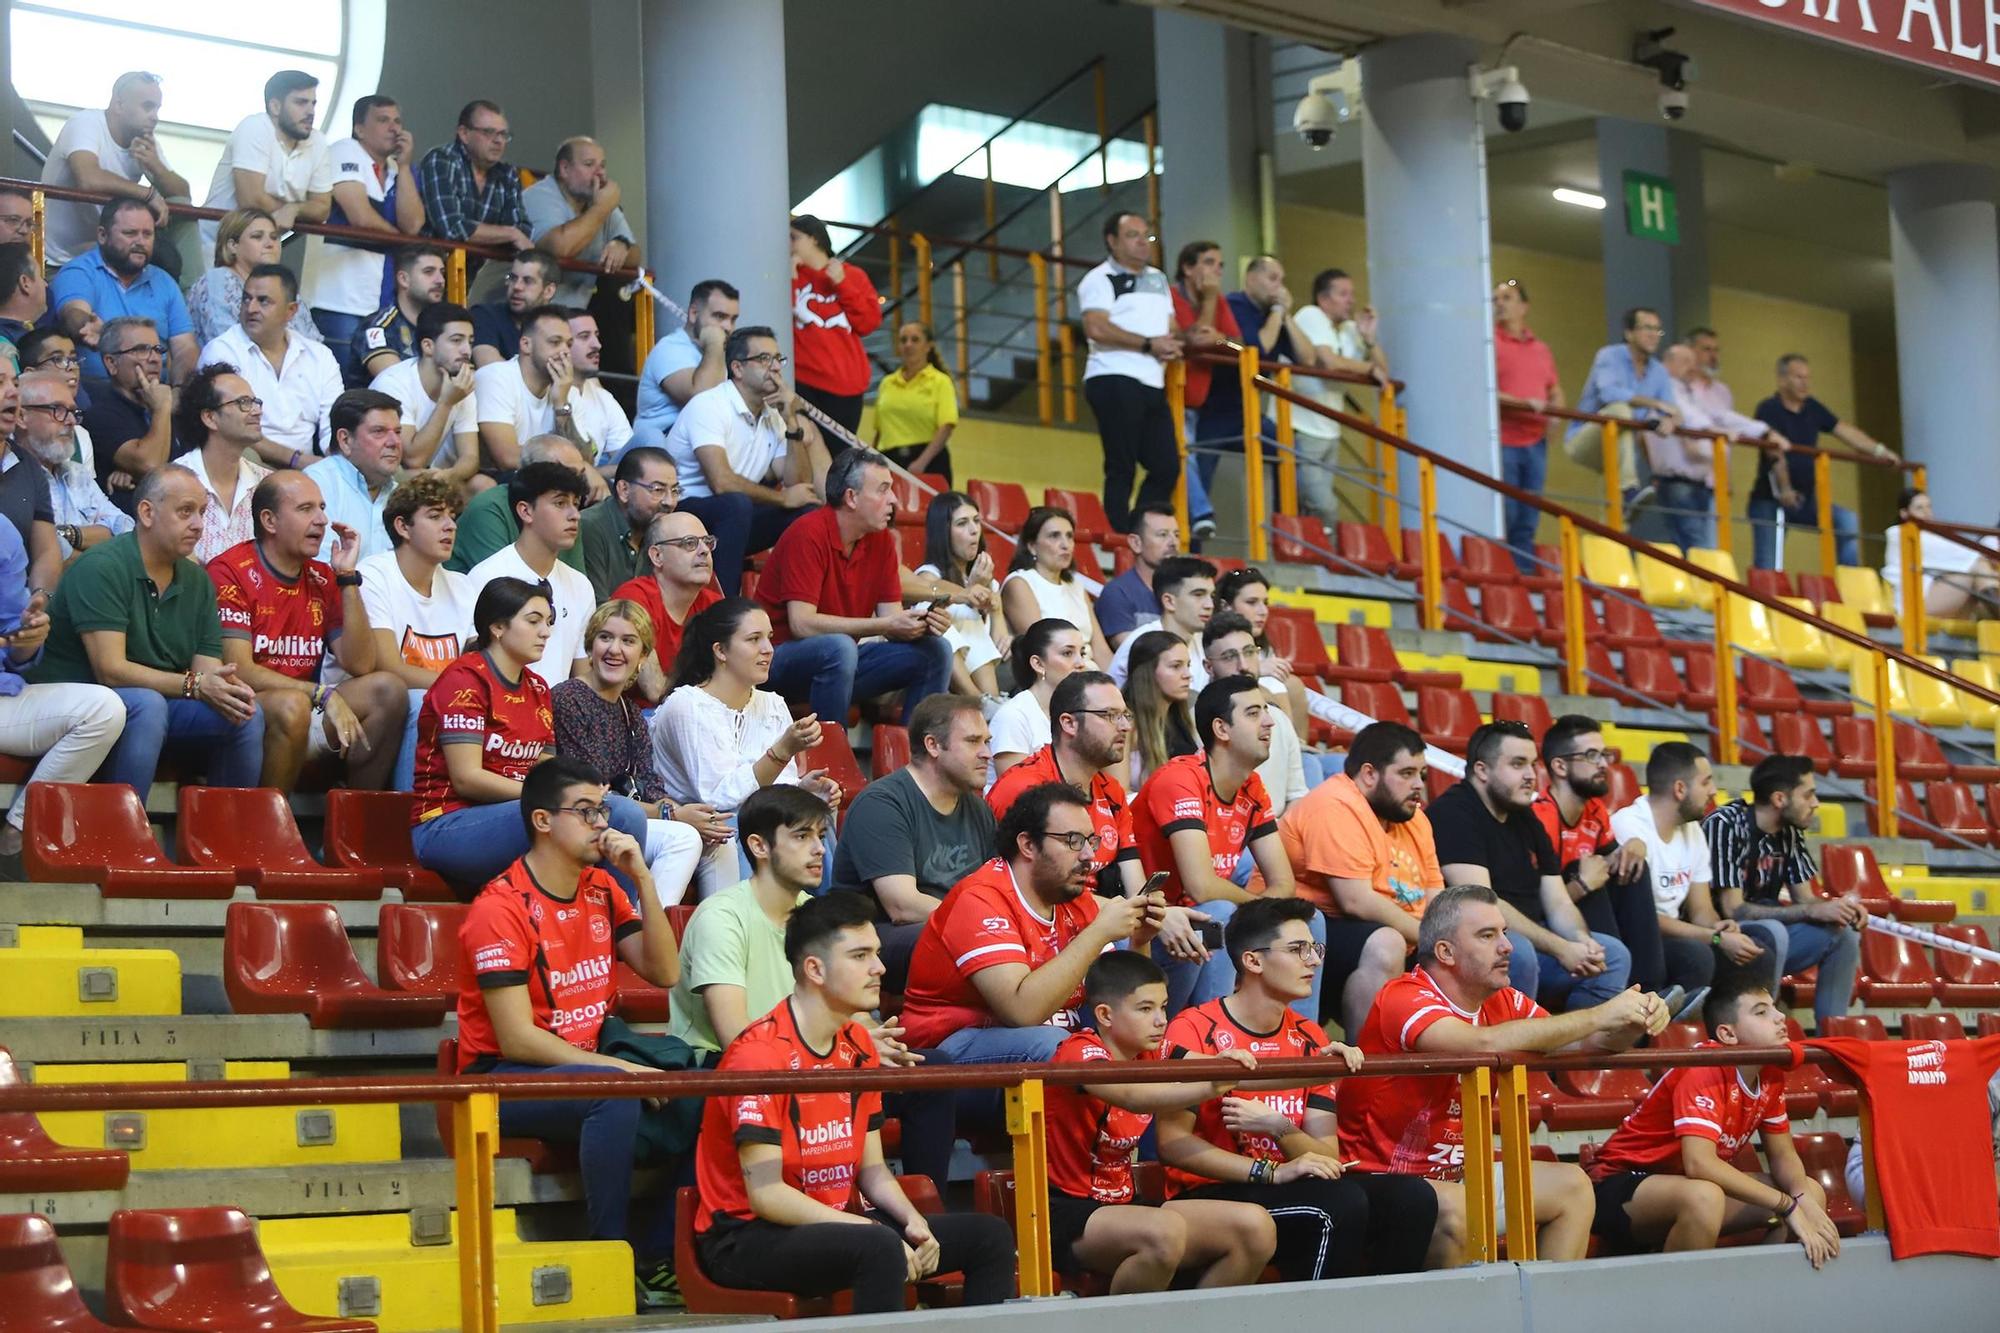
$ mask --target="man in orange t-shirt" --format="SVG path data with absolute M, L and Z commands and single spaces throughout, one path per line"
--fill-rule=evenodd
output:
M 1280 840 L 1295 872 L 1298 896 L 1314 903 L 1326 914 L 1326 987 L 1339 995 L 1342 1027 L 1349 1034 L 1358 1033 L 1379 990 L 1404 970 L 1418 939 L 1418 922 L 1443 882 L 1430 824 L 1422 808 L 1425 791 L 1425 743 L 1416 731 L 1399 723 L 1377 722 L 1360 731 L 1350 746 L 1343 771 L 1286 810 L 1279 822 Z

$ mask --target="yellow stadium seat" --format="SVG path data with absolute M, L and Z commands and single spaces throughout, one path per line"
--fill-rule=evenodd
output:
M 1856 651 L 1849 660 L 1849 688 L 1858 705 L 1872 707 L 1875 702 L 1875 695 L 1872 656 Z M 1888 705 L 1890 713 L 1907 717 L 1916 715 L 1908 693 L 1906 678 L 1897 663 L 1892 660 L 1888 663 L 1889 699 Z
M 1273 588 L 1269 589 L 1269 600 L 1274 605 L 1304 608 L 1313 611 L 1316 620 L 1322 624 L 1358 624 L 1389 629 L 1393 624 L 1391 603 L 1375 599 L 1356 598 L 1292 589 Z
M 1640 580 L 1630 552 L 1623 546 L 1609 539 L 1586 534 L 1580 539 L 1584 579 L 1589 583 L 1628 592 L 1640 591 Z
M 1955 659 L 1952 663 L 1953 674 L 1967 681 L 1990 691 L 2000 692 L 2000 666 L 1983 658 Z M 2000 720 L 2000 706 L 1975 697 L 1961 690 L 1957 698 L 1966 715 L 1968 725 L 1991 730 Z
M 1878 571 L 1870 567 L 1836 566 L 1835 579 L 1842 603 L 1864 614 L 1897 614 L 1898 608 L 1894 606 Z
M 1771 658 L 1780 656 L 1779 644 L 1773 623 L 1785 618 L 1775 616 L 1762 604 L 1739 597 L 1730 601 L 1729 634 L 1731 643 L 1737 649 L 1760 657 Z
M 1788 666 L 1798 669 L 1823 669 L 1832 665 L 1829 642 L 1817 627 L 1788 615 L 1772 612 L 1767 612 L 1775 637 L 1778 657 Z M 1785 605 L 1811 614 L 1811 603 L 1801 598 L 1780 598 Z
M 1976 627 L 1979 622 L 1967 619 L 1939 619 L 1927 618 L 1927 628 L 1931 633 L 1966 639 L 1974 639 L 1976 632 Z
M 1827 602 L 1821 605 L 1819 617 L 1862 638 L 1868 637 L 1868 629 L 1861 613 L 1858 609 L 1838 603 Z M 1829 660 L 1828 665 L 1835 670 L 1851 669 L 1852 661 L 1859 650 L 1847 641 L 1826 636 L 1826 644 Z
M 0 973 L 7 981 L 0 989 L 0 1018 L 136 1015 L 168 1015 L 181 1013 L 181 974 L 178 956 L 168 949 L 86 949 L 81 928 L 58 926 L 20 926 L 14 947 L 0 949 Z
M 341 1298 L 373 1297 L 364 1313 L 385 1333 L 459 1327 L 457 1214 L 450 1215 L 451 1236 L 422 1244 L 413 1239 L 411 1214 L 399 1213 L 259 1220 L 258 1239 L 280 1290 L 296 1308 L 318 1312 L 355 1309 Z M 527 1242 L 522 1240 L 513 1209 L 498 1209 L 493 1213 L 500 1320 L 505 1325 L 558 1322 L 568 1325 L 634 1315 L 633 1260 L 629 1245 L 620 1241 Z
M 1682 571 L 1642 554 L 1635 558 L 1641 598 L 1648 606 L 1664 609 L 1681 609 L 1698 605 L 1695 580 Z
M 1711 548 L 1691 548 L 1687 557 L 1690 562 L 1719 576 L 1737 582 L 1742 582 L 1736 560 L 1730 552 Z
M 1848 829 L 1845 806 L 1836 802 L 1827 802 L 1817 807 L 1815 823 L 1811 831 L 1821 838 L 1836 841 L 1846 837 Z M 1746 799 L 1754 799 L 1752 794 L 1746 793 Z
M 1944 680 L 1915 671 L 1903 671 L 1906 691 L 1916 716 L 1927 726 L 1966 726 L 1967 717 L 1960 692 Z M 1940 670 L 1946 670 L 1945 659 L 1927 655 L 1923 660 Z M 1892 672 L 1901 671 L 1899 664 L 1891 662 Z
M 1990 660 L 2000 661 L 2000 621 L 1984 620 L 1976 624 L 1976 638 L 1980 655 Z

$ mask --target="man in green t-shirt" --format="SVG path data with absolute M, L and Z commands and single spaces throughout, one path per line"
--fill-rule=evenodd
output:
M 215 588 L 205 572 L 189 558 L 201 533 L 207 494 L 192 471 L 165 467 L 143 477 L 134 495 L 135 529 L 81 553 L 65 574 L 49 607 L 51 626 L 45 655 L 31 675 L 36 682 L 92 682 L 112 688 L 126 706 L 126 728 L 101 770 L 104 780 L 129 784 L 145 799 L 163 750 L 170 747 L 215 786 L 255 786 L 262 761 L 264 720 L 253 690 L 221 658 L 221 635 Z
M 477 493 L 466 505 L 459 518 L 453 551 L 444 568 L 464 574 L 489 556 L 516 541 L 520 532 L 519 520 L 509 500 L 509 488 L 504 482 Z M 522 447 L 521 466 L 540 461 L 553 461 L 588 477 L 591 473 L 575 443 L 562 436 L 550 434 L 533 437 Z M 586 572 L 581 542 L 559 552 L 557 559 L 580 572 Z

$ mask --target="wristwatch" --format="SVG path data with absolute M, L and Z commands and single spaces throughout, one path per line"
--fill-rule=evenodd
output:
M 785 432 L 785 438 L 790 441 L 801 441 L 804 437 L 804 432 L 802 427 L 795 427 Z
M 57 525 L 58 535 L 73 549 L 80 547 L 80 526 L 73 524 Z
M 337 586 L 344 588 L 363 586 L 364 578 L 358 570 L 337 574 L 335 580 Z

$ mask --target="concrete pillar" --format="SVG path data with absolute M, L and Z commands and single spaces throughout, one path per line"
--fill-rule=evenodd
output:
M 1253 36 L 1208 20 L 1157 7 L 1153 20 L 1159 129 L 1164 155 L 1160 187 L 1162 219 L 1156 219 L 1166 272 L 1173 277 L 1173 261 L 1181 245 L 1196 239 L 1213 240 L 1223 247 L 1228 281 L 1233 286 L 1239 263 L 1259 249 L 1256 113 L 1268 113 L 1268 98 L 1253 87 Z
M 1978 524 L 1992 524 L 2000 510 L 2000 474 L 1993 468 L 1991 443 L 2000 409 L 2000 279 L 2000 224 L 1996 224 L 1995 173 L 1988 167 L 1952 164 L 1907 168 L 1888 175 L 1896 333 L 1905 456 L 1929 467 L 1928 483 L 1940 518 Z
M 1412 440 L 1493 476 L 1499 469 L 1492 335 L 1490 254 L 1482 109 L 1467 93 L 1467 69 L 1480 55 L 1476 43 L 1451 36 L 1427 35 L 1389 40 L 1369 47 L 1363 52 L 1363 161 L 1371 302 L 1383 313 L 1383 342 L 1394 373 L 1410 385 L 1406 399 Z M 1437 508 L 1449 531 L 1498 532 L 1498 499 L 1492 491 L 1440 472 Z M 1416 517 L 1414 468 L 1402 475 L 1406 522 Z
M 713 277 L 726 279 L 742 291 L 742 324 L 769 324 L 788 355 L 791 347 L 790 266 L 786 222 L 790 209 L 783 6 L 775 0 L 645 0 L 643 14 L 647 253 L 663 293 L 682 303 L 694 282 Z M 726 223 L 716 206 L 726 200 Z
M 1709 287 L 1701 149 L 1696 137 L 1659 125 L 1606 117 L 1596 121 L 1596 136 L 1600 183 L 1608 204 L 1600 217 L 1607 341 L 1622 341 L 1624 310 L 1647 305 L 1660 311 L 1668 343 L 1680 337 L 1688 328 L 1709 323 Z M 1678 228 L 1677 243 L 1632 235 L 1628 226 L 1624 180 L 1627 170 L 1670 181 L 1675 196 Z

